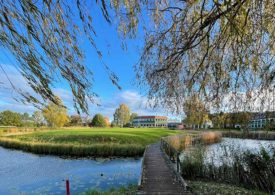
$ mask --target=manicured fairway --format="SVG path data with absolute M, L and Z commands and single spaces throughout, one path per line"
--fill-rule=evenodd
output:
M 182 131 L 169 130 L 161 128 L 69 128 L 59 130 L 38 131 L 30 133 L 15 135 L 4 136 L 0 137 L 0 145 L 6 147 L 20 149 L 36 153 L 78 156 L 138 156 L 142 155 L 146 145 L 156 142 L 162 137 L 182 133 Z

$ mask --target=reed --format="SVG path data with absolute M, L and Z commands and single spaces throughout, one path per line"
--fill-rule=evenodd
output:
M 183 160 L 181 161 L 182 173 L 183 178 L 188 179 L 203 179 L 216 182 L 227 183 L 238 186 L 243 187 L 259 190 L 271 193 L 271 192 L 275 191 L 275 149 L 272 145 L 267 149 L 261 148 L 260 152 L 256 153 L 249 151 L 244 152 L 240 152 L 238 147 L 235 146 L 229 147 L 220 146 L 223 147 L 218 151 L 224 150 L 223 155 L 219 158 L 220 160 L 218 166 L 213 159 L 217 159 L 215 155 L 216 154 L 212 154 L 212 160 L 208 161 L 205 160 L 205 150 L 203 145 L 201 145 L 193 148 L 184 154 Z
M 180 151 L 184 150 L 184 149 L 192 144 L 192 136 L 188 135 L 174 135 L 176 136 L 171 136 L 164 138 L 163 138 L 170 146 L 171 147 L 178 151 Z
M 168 142 L 170 145 L 171 146 L 177 150 L 179 150 L 181 147 L 182 143 L 181 142 L 181 138 L 178 136 L 173 136 L 168 138 Z
M 201 134 L 201 139 L 202 143 L 206 144 L 210 144 L 220 142 L 222 138 L 222 134 L 219 132 L 205 132 Z
M 275 132 L 269 131 L 271 132 L 263 131 L 248 132 L 232 131 L 223 131 L 222 134 L 223 137 L 238 138 L 245 139 L 249 139 L 266 140 L 275 140 Z
M 129 145 L 117 144 L 100 144 L 86 145 L 60 144 L 32 142 L 26 142 L 18 140 L 11 139 L 5 138 L 0 138 L 0 146 L 8 148 L 19 149 L 28 152 L 39 154 L 45 154 L 54 155 L 83 157 L 85 156 L 96 157 L 100 156 L 101 157 L 106 157 L 117 156 L 126 157 L 141 156 L 144 150 L 144 146 L 136 144 Z
M 164 139 L 171 147 L 179 151 L 181 151 L 188 147 L 193 145 L 196 144 L 210 144 L 220 142 L 222 138 L 222 134 L 219 132 L 204 132 L 198 135 L 178 135 L 170 136 Z

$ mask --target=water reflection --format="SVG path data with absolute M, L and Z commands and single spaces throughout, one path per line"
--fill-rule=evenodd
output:
M 204 162 L 207 163 L 213 164 L 217 166 L 219 166 L 225 164 L 229 164 L 233 163 L 233 158 L 234 153 L 236 153 L 240 154 L 246 151 L 250 151 L 254 153 L 258 153 L 259 152 L 261 147 L 265 148 L 267 152 L 271 153 L 270 146 L 271 146 L 275 147 L 275 141 L 263 140 L 242 139 L 234 138 L 223 138 L 221 142 L 209 145 L 208 144 L 205 148 L 203 147 L 201 148 L 201 152 L 203 152 L 204 158 Z M 201 146 L 193 146 L 188 148 L 181 154 L 180 159 L 183 160 L 185 155 L 185 153 L 192 152 L 194 148 L 195 147 L 199 147 Z
M 41 156 L 14 150 L 5 149 L 0 146 L 0 194 L 65 194 L 65 179 L 69 179 L 72 194 L 80 193 L 89 189 L 97 189 L 106 190 L 114 187 L 118 187 L 130 184 L 137 184 L 141 171 L 141 158 L 137 159 L 130 158 L 122 159 L 99 159 L 95 160 L 87 159 L 64 159 L 53 156 Z

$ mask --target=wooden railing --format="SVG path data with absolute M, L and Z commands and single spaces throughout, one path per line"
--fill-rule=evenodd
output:
M 168 156 L 170 161 L 173 161 L 171 162 L 176 163 L 176 168 L 177 172 L 181 173 L 180 164 L 180 160 L 179 158 L 180 152 L 169 144 L 164 138 L 161 138 L 161 148 Z
M 176 171 L 179 173 L 181 173 L 181 167 L 180 158 L 179 158 L 182 151 L 180 149 L 180 151 L 175 148 L 170 144 L 169 143 L 169 137 L 163 137 L 165 138 L 161 138 L 161 148 L 169 158 L 170 161 L 174 163 L 176 163 Z M 199 135 L 177 135 L 175 136 L 184 137 L 189 136 L 191 138 L 190 143 L 190 145 L 194 145 L 201 142 L 201 136 Z M 171 137 L 173 137 L 172 135 Z

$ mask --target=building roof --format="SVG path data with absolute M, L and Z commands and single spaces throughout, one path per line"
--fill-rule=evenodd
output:
M 152 119 L 150 118 L 157 119 L 166 119 L 167 121 L 167 117 L 165 116 L 138 116 L 134 118 L 137 119 L 150 119 L 148 118 Z

